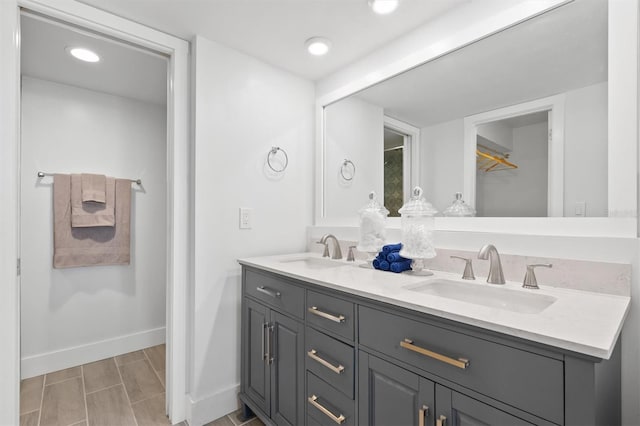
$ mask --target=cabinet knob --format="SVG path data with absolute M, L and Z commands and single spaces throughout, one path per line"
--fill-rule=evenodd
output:
M 436 421 L 436 426 L 446 426 L 446 423 L 447 417 L 443 415 L 440 415 L 438 419 Z

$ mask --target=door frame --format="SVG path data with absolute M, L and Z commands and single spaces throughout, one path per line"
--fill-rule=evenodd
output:
M 564 144 L 565 94 L 560 94 L 489 111 L 470 116 L 464 118 L 464 177 L 463 192 L 467 201 L 474 208 L 476 204 L 476 157 L 477 129 L 480 125 L 518 116 L 543 111 L 549 111 L 549 125 L 551 129 L 548 139 L 548 172 L 547 195 L 547 217 L 563 217 L 564 213 Z
M 167 248 L 166 282 L 167 307 L 166 342 L 167 346 L 166 410 L 173 424 L 185 420 L 187 412 L 186 374 L 187 370 L 187 292 L 190 281 L 189 264 L 190 164 L 189 133 L 189 42 L 78 2 L 62 2 L 54 0 L 2 0 L 0 4 L 0 52 L 3 64 L 0 76 L 0 181 L 0 271 L 0 281 L 3 285 L 0 307 L 0 338 L 8 344 L 0 354 L 0 424 L 19 424 L 20 352 L 20 278 L 15 269 L 19 254 L 19 231 L 20 227 L 19 204 L 20 100 L 20 7 L 26 8 L 51 18 L 63 20 L 87 29 L 160 52 L 168 56 L 167 137 Z
M 421 178 L 419 174 L 420 172 L 420 146 L 421 142 L 420 129 L 410 124 L 386 115 L 384 117 L 384 127 L 405 135 L 405 141 L 403 153 L 403 191 L 404 199 L 408 200 L 411 195 L 413 187 L 419 184 Z

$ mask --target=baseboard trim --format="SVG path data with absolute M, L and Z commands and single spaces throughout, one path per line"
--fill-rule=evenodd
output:
M 189 397 L 189 404 L 187 410 L 187 421 L 190 426 L 200 426 L 217 419 L 238 409 L 239 403 L 238 394 L 240 390 L 240 385 L 236 384 L 220 391 L 195 401 Z
M 107 358 L 142 349 L 148 347 L 164 343 L 166 339 L 166 327 L 153 329 L 78 346 L 22 358 L 21 363 L 21 379 L 28 378 Z

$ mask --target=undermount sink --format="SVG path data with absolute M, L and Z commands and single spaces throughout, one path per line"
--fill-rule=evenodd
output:
M 556 301 L 555 297 L 547 295 L 492 286 L 488 284 L 466 283 L 444 279 L 434 279 L 422 283 L 406 286 L 405 289 L 425 294 L 447 298 L 492 308 L 496 308 L 520 313 L 531 314 L 540 313 Z
M 294 258 L 284 259 L 280 260 L 281 263 L 292 264 L 297 264 L 302 265 L 310 269 L 323 269 L 339 267 L 344 266 L 348 266 L 343 262 L 326 258 L 312 257 L 300 257 L 298 258 Z

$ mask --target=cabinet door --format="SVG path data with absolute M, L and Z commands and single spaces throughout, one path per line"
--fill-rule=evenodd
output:
M 303 333 L 303 325 L 272 310 L 271 317 L 271 327 L 269 331 L 269 341 L 271 364 L 271 417 L 277 425 L 295 426 L 303 424 L 303 415 L 302 410 L 304 406 L 302 401 L 304 396 L 303 355 L 304 348 Z
M 259 407 L 265 414 L 270 415 L 270 406 L 269 402 L 270 383 L 269 366 L 266 361 L 267 347 L 267 337 L 269 322 L 269 309 L 263 305 L 257 303 L 244 297 L 243 324 L 243 369 L 242 386 L 245 392 Z
M 435 412 L 435 420 L 438 426 L 509 426 L 530 425 L 533 424 L 496 408 L 440 385 L 436 385 L 436 395 L 437 409 Z
M 421 426 L 432 425 L 434 421 L 433 413 L 434 405 L 434 383 L 416 374 L 363 352 L 359 352 L 359 423 L 364 425 L 387 426 Z

